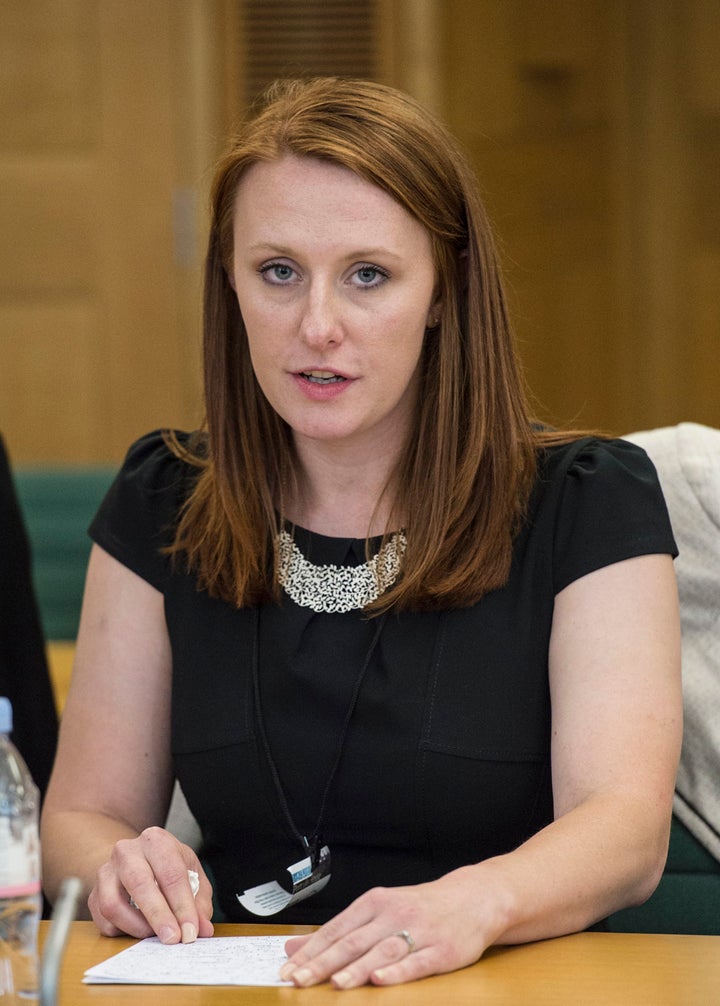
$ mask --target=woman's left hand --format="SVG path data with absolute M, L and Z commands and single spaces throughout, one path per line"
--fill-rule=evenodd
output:
M 460 968 L 475 962 L 500 933 L 501 927 L 491 928 L 492 910 L 476 904 L 470 911 L 469 899 L 478 888 L 476 879 L 470 875 L 476 866 L 455 871 L 434 882 L 410 887 L 371 889 L 313 934 L 288 940 L 286 947 L 289 959 L 280 972 L 280 977 L 302 987 L 314 985 L 329 980 L 338 989 L 354 988 L 369 982 L 376 985 L 393 985 Z

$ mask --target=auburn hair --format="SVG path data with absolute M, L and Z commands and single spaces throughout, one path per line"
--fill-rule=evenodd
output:
M 407 540 L 400 577 L 368 610 L 465 607 L 506 582 L 509 575 L 513 540 L 525 513 L 536 473 L 538 447 L 573 435 L 547 433 L 533 423 L 510 324 L 492 232 L 479 193 L 479 185 L 463 151 L 445 127 L 411 97 L 376 82 L 336 78 L 277 81 L 242 126 L 217 169 L 211 193 L 211 223 L 204 282 L 204 346 L 205 426 L 184 446 L 170 436 L 172 449 L 199 468 L 193 489 L 182 509 L 170 552 L 184 559 L 210 594 L 244 606 L 280 598 L 275 540 L 283 521 L 286 493 L 294 487 L 295 469 L 291 431 L 267 402 L 253 373 L 243 318 L 228 275 L 232 270 L 234 207 L 238 184 L 251 165 L 289 155 L 321 159 L 348 168 L 391 196 L 428 230 L 431 240 L 441 312 L 439 322 L 426 332 L 420 363 L 420 384 L 413 424 L 392 480 L 393 514 L 401 517 Z

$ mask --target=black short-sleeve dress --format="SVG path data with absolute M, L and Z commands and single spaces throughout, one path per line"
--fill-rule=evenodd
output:
M 332 878 L 323 890 L 271 917 L 273 922 L 321 924 L 370 887 L 422 883 L 463 865 L 511 850 L 552 820 L 548 650 L 555 595 L 574 580 L 611 563 L 647 553 L 677 553 L 667 513 L 652 463 L 640 448 L 625 442 L 587 438 L 543 452 L 526 522 L 516 540 L 509 582 L 468 609 L 387 616 L 361 684 L 323 816 L 321 838 L 332 850 Z M 259 921 L 239 904 L 238 895 L 257 885 L 287 877 L 286 868 L 304 854 L 283 810 L 260 734 L 253 688 L 253 649 L 257 642 L 257 677 L 267 741 L 293 821 L 301 834 L 313 835 L 348 706 L 377 624 L 357 610 L 330 613 L 299 605 L 286 596 L 281 605 L 239 610 L 198 590 L 194 577 L 174 567 L 160 549 L 170 541 L 177 512 L 192 483 L 195 470 L 172 454 L 158 431 L 135 442 L 89 531 L 96 543 L 162 593 L 173 658 L 172 750 L 176 774 L 203 832 L 203 855 L 215 879 L 217 902 L 228 921 Z M 314 566 L 360 566 L 366 561 L 364 540 L 329 538 L 295 528 L 295 544 Z

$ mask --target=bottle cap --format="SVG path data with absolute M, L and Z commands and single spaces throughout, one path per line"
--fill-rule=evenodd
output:
M 12 705 L 9 699 L 5 697 L 0 697 L 0 734 L 8 734 L 12 733 L 13 724 Z

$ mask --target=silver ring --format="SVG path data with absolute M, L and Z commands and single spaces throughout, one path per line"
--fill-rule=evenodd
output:
M 404 930 L 397 931 L 391 934 L 404 940 L 407 945 L 409 953 L 415 952 L 417 949 L 415 942 L 410 934 L 407 930 L 403 929 Z
M 130 895 L 128 901 L 129 899 L 129 905 L 133 908 L 139 911 L 139 907 L 136 903 L 131 895 Z

